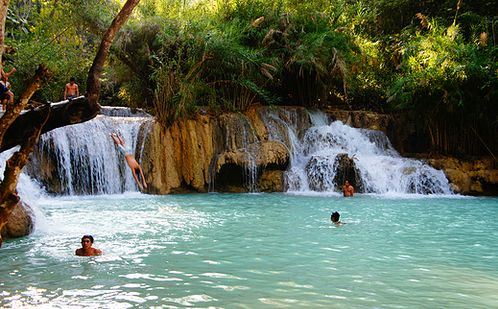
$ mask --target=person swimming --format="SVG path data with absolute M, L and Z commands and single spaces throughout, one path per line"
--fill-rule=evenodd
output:
M 130 147 L 127 147 L 124 141 L 120 136 L 115 133 L 111 133 L 111 137 L 121 153 L 123 154 L 127 163 L 131 170 L 132 175 L 140 190 L 142 191 L 147 188 L 147 183 L 146 183 L 142 168 L 136 160 Z M 139 179 L 139 174 L 141 178 L 141 182 Z
M 94 240 L 93 236 L 89 235 L 84 235 L 81 240 L 81 242 L 82 248 L 80 248 L 75 251 L 75 255 L 80 256 L 98 256 L 102 254 L 102 251 L 96 248 L 92 247 Z
M 332 223 L 334 223 L 336 225 L 340 225 L 344 224 L 340 221 L 340 214 L 336 211 L 331 214 L 331 219 Z

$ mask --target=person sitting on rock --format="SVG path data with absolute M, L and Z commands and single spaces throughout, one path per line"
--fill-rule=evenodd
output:
M 78 256 L 98 256 L 102 254 L 102 251 L 96 248 L 92 247 L 94 240 L 93 236 L 89 235 L 84 235 L 81 240 L 81 242 L 82 248 L 77 249 L 75 253 Z
M 123 154 L 127 163 L 131 170 L 133 177 L 139 188 L 142 191 L 147 188 L 147 183 L 146 183 L 142 168 L 136 160 L 130 148 L 126 147 L 124 140 L 120 136 L 115 133 L 111 133 L 111 136 L 115 144 L 118 148 Z M 139 180 L 138 177 L 140 175 L 142 181 Z
M 11 86 L 9 81 L 8 80 L 10 76 L 11 75 L 17 71 L 16 68 L 12 68 L 10 72 L 4 72 L 2 68 L 0 75 L 0 99 L 2 106 L 3 111 L 5 112 L 6 110 L 7 103 L 11 105 L 14 101 L 14 94 L 11 90 Z
M 343 196 L 346 197 L 353 197 L 354 193 L 354 187 L 350 184 L 348 180 L 346 180 L 343 186 Z

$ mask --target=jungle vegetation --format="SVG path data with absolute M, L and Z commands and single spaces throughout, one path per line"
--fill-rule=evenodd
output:
M 498 2 L 479 0 L 333 0 L 142 0 L 127 24 L 117 36 L 103 74 L 101 103 L 144 108 L 153 114 L 165 126 L 200 109 L 213 113 L 228 111 L 242 111 L 254 104 L 277 105 L 297 105 L 320 108 L 343 108 L 353 110 L 370 110 L 398 115 L 407 114 L 414 118 L 429 141 L 427 151 L 451 154 L 496 154 L 498 148 Z M 11 78 L 15 93 L 39 62 L 45 63 L 55 77 L 35 96 L 38 101 L 57 101 L 61 99 L 64 85 L 72 75 L 76 77 L 81 89 L 85 89 L 85 76 L 103 32 L 122 4 L 117 0 L 11 0 L 6 24 L 7 66 L 16 66 L 18 72 Z

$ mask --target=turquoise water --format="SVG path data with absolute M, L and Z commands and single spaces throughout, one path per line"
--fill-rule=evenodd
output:
M 82 198 L 50 198 L 40 202 L 46 218 L 38 223 L 38 230 L 30 237 L 6 242 L 0 252 L 0 306 L 91 307 L 213 307 L 272 308 L 276 307 L 389 308 L 483 308 L 498 307 L 498 198 L 415 198 L 363 196 L 346 199 L 336 196 L 299 196 L 283 194 L 212 194 L 151 196 L 131 194 Z M 103 256 L 87 258 L 73 256 L 81 235 L 92 233 L 96 239 L 95 246 L 105 251 Z M 330 224 L 330 212 L 338 210 L 345 225 L 338 227 Z

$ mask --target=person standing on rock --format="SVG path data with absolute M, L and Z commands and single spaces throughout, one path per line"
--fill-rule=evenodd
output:
M 71 100 L 79 96 L 79 90 L 78 86 L 75 82 L 75 78 L 71 76 L 70 81 L 70 82 L 66 84 L 64 94 L 64 100 L 68 100 L 67 99 Z
M 348 180 L 346 180 L 343 186 L 343 196 L 346 197 L 353 197 L 354 193 L 354 187 L 350 184 Z

